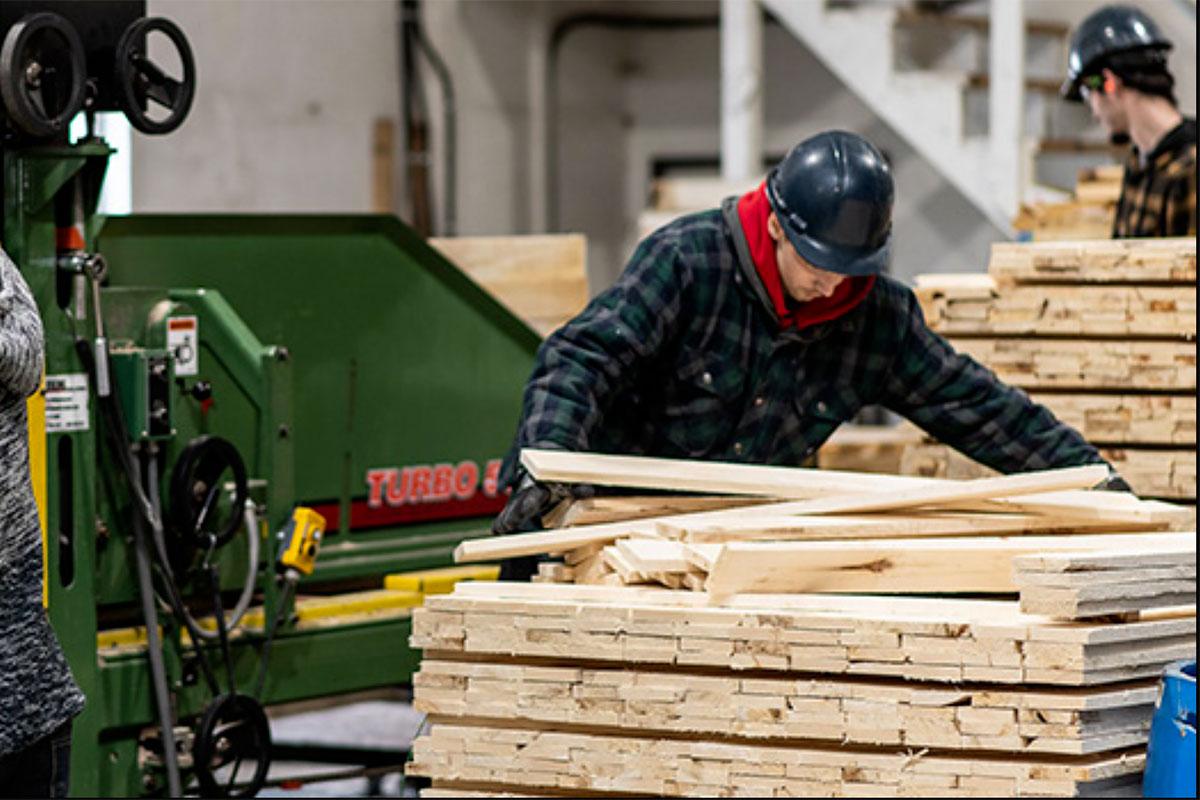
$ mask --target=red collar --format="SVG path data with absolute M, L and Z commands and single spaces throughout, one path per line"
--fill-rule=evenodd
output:
M 838 318 L 855 308 L 866 296 L 874 285 L 875 276 L 855 276 L 841 282 L 830 297 L 822 297 L 802 303 L 787 302 L 776 257 L 775 243 L 769 234 L 768 223 L 771 208 L 766 195 L 765 183 L 739 198 L 737 211 L 755 268 L 768 294 L 780 323 L 781 330 L 792 326 L 801 329 Z

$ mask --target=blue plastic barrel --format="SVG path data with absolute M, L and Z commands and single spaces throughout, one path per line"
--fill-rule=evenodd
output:
M 1197 661 L 1177 661 L 1164 671 L 1150 732 L 1142 796 L 1149 798 L 1194 798 L 1197 794 L 1197 706 L 1196 683 Z

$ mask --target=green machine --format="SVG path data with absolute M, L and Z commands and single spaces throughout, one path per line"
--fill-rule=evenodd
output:
M 395 218 L 383 216 L 101 216 L 96 210 L 111 147 L 91 133 L 95 113 L 120 110 L 143 133 L 166 134 L 187 116 L 196 71 L 184 34 L 168 21 L 145 17 L 144 2 L 0 3 L 3 246 L 34 291 L 46 333 L 45 389 L 30 400 L 32 471 L 46 538 L 46 607 L 88 705 L 74 726 L 70 788 L 79 796 L 249 796 L 263 785 L 272 757 L 304 758 L 271 738 L 264 709 L 277 704 L 338 697 L 407 684 L 420 656 L 408 647 L 409 615 L 432 585 L 490 573 L 448 567 L 457 542 L 483 533 L 504 500 L 496 482 L 539 337 Z M 163 36 L 176 47 L 183 75 L 172 78 L 146 56 L 150 36 Z M 403 752 L 346 759 L 370 770 L 398 769 Z M 71 140 L 67 124 L 82 111 L 88 133 Z

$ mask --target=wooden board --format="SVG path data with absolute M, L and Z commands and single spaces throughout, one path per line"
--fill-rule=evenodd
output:
M 1069 796 L 1088 793 L 1090 783 L 1120 779 L 1135 780 L 1144 765 L 1144 754 L 1137 751 L 1067 760 L 1024 756 L 982 758 L 961 755 L 890 752 L 871 749 L 789 746 L 642 737 L 614 732 L 550 730 L 502 724 L 436 719 L 430 733 L 416 740 L 407 773 L 439 780 L 491 782 L 498 789 L 514 786 L 559 790 L 603 790 L 630 796 L 723 796 L 733 787 L 748 796 L 884 796 L 977 795 L 1007 797 L 1036 795 Z
M 505 661 L 479 662 L 426 659 L 413 679 L 415 710 L 444 719 L 451 717 L 483 718 L 549 725 L 607 726 L 668 737 L 681 734 L 756 740 L 834 741 L 852 744 L 924 747 L 944 749 L 1082 755 L 1145 744 L 1157 690 L 1155 683 L 1144 681 L 1114 689 L 1099 687 L 1073 693 L 1029 687 L 1023 694 L 980 691 L 978 686 L 949 687 L 882 680 L 812 679 L 744 676 L 730 672 L 655 671 L 612 665 L 544 665 Z
M 910 424 L 886 425 L 844 424 L 818 449 L 817 464 L 819 469 L 891 474 L 898 474 L 900 461 L 906 446 L 921 440 L 924 435 L 921 430 Z
M 1014 579 L 1013 557 L 1057 551 L 1081 552 L 1119 548 L 1150 554 L 1160 551 L 1175 552 L 1194 541 L 1194 533 L 1155 534 L 898 539 L 882 541 L 737 542 L 724 545 L 708 576 L 706 587 L 709 594 L 720 597 L 741 593 L 839 592 L 888 593 L 1012 593 L 1020 587 Z
M 1002 535 L 1014 536 L 1035 534 L 1048 535 L 1082 533 L 1127 532 L 1165 529 L 1166 523 L 1147 521 L 1137 522 L 1021 514 L 984 514 L 941 512 L 931 512 L 926 514 L 901 515 L 897 514 L 853 516 L 806 517 L 802 516 L 772 516 L 720 523 L 660 523 L 658 528 L 665 536 L 691 543 L 766 540 L 813 540 L 915 538 L 920 537 Z
M 544 336 L 581 311 L 588 301 L 585 236 L 578 234 L 459 237 L 429 239 L 429 244 L 438 250 L 514 313 Z
M 1103 238 L 1092 241 L 1019 243 L 997 242 L 992 245 L 989 272 L 1000 283 L 1132 283 L 1143 284 L 1196 282 L 1196 240 L 1191 238 L 1111 240 L 1106 232 Z
M 1088 441 L 1098 445 L 1113 444 L 1195 445 L 1197 405 L 1195 395 L 1137 395 L 1033 393 L 1031 399 L 1047 407 L 1062 421 L 1078 430 Z
M 454 594 L 433 597 L 414 613 L 412 646 L 425 650 L 427 657 L 450 652 L 479 657 L 570 658 L 602 662 L 721 667 L 725 669 L 887 676 L 943 682 L 982 681 L 1011 684 L 1089 685 L 1158 676 L 1166 662 L 1195 656 L 1195 607 L 1125 623 L 1060 623 L 1020 613 L 1017 602 L 840 595 L 741 595 L 716 602 L 700 593 L 651 588 L 469 582 L 458 586 Z M 862 644 L 865 633 L 873 634 L 870 645 Z
M 925 486 L 891 491 L 879 490 L 874 496 L 866 496 L 860 493 L 836 495 L 793 504 L 787 511 L 791 514 L 802 515 L 855 513 L 926 507 L 944 507 L 950 504 L 1024 495 L 1039 492 L 1047 492 L 1091 487 L 1104 480 L 1109 472 L 1105 465 L 1088 465 L 1078 467 L 1030 472 L 991 478 L 982 478 L 949 486 Z
M 543 518 L 543 527 L 548 528 L 562 528 L 639 519 L 651 517 L 742 507 L 771 501 L 765 498 L 728 495 L 711 496 L 671 495 L 643 495 L 639 496 L 616 496 L 566 500 Z
M 1066 619 L 1077 619 L 1109 614 L 1127 614 L 1145 609 L 1196 602 L 1196 542 L 1194 534 L 1186 534 L 1178 547 L 1146 550 L 1115 545 L 1088 552 L 1066 551 L 1055 553 L 1039 553 L 1013 558 L 1014 580 L 1020 588 L 1020 602 L 1022 611 Z
M 1115 215 L 1115 205 L 1069 201 L 1056 203 L 1023 204 L 1013 222 L 1014 229 L 1027 233 L 1039 243 L 1060 241 L 1101 240 L 1111 236 Z
M 857 490 L 868 493 L 884 490 L 914 488 L 933 485 L 938 481 L 911 477 L 789 467 L 778 467 L 739 463 L 629 456 L 524 448 L 519 459 L 531 476 L 539 480 L 670 491 L 689 491 L 707 493 L 781 498 L 806 499 Z
M 694 176 L 690 177 L 660 178 L 653 181 L 653 209 L 660 212 L 684 213 L 713 208 L 717 208 L 726 197 L 733 195 L 741 195 L 759 185 L 763 181 L 763 176 L 739 181 L 729 181 L 719 177 Z
M 1029 390 L 1151 390 L 1177 392 L 1195 391 L 1196 385 L 1196 348 L 1194 343 L 1149 341 L 955 338 L 950 341 L 957 351 L 972 357 L 995 372 L 1002 381 Z
M 1195 449 L 1152 450 L 1148 449 L 1100 447 L 1100 452 L 1126 480 L 1138 495 L 1183 500 L 1195 500 L 1197 477 L 1196 473 L 1197 453 Z M 901 461 L 901 470 L 907 474 L 958 479 L 977 479 L 996 474 L 993 470 L 942 444 L 910 445 Z
M 917 295 L 928 323 L 935 332 L 950 336 L 1005 336 L 1016 335 L 1194 339 L 1196 334 L 1196 291 L 1194 286 L 1160 286 L 1156 287 L 1116 285 L 1073 286 L 1021 286 L 998 289 L 990 275 L 973 274 L 969 275 L 922 275 L 917 277 Z

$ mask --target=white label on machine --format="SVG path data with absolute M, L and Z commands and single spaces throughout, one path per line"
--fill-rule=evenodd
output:
M 175 361 L 175 376 L 196 376 L 199 372 L 198 318 L 195 316 L 169 317 L 167 323 L 167 346 Z
M 88 381 L 85 373 L 70 373 L 69 374 L 47 375 L 45 385 L 45 416 L 47 433 L 54 433 L 89 430 L 88 394 Z

